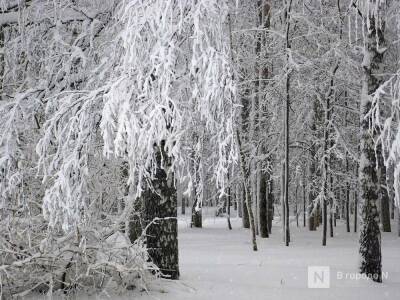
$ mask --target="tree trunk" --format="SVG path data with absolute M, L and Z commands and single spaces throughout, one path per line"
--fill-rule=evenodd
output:
M 378 163 L 378 172 L 377 172 L 379 188 L 379 195 L 378 197 L 380 201 L 380 208 L 382 224 L 382 228 L 383 232 L 391 232 L 390 213 L 390 200 L 388 190 L 388 186 L 386 180 L 386 167 L 384 164 L 384 160 L 382 151 L 382 147 L 381 143 L 376 147 L 376 152 Z
M 381 247 L 381 235 L 379 225 L 379 215 L 377 207 L 379 185 L 376 161 L 374 138 L 373 136 L 375 131 L 370 129 L 370 120 L 368 116 L 372 106 L 372 96 L 380 85 L 380 80 L 373 74 L 380 73 L 381 67 L 383 60 L 383 52 L 376 47 L 383 49 L 384 45 L 384 37 L 383 32 L 384 28 L 383 7 L 374 0 L 369 0 L 369 4 L 371 11 L 368 11 L 367 34 L 364 51 L 364 58 L 362 66 L 364 72 L 363 76 L 360 111 L 361 131 L 360 185 L 362 212 L 362 224 L 360 234 L 360 272 L 371 277 L 373 281 L 382 282 Z M 373 12 L 373 8 L 378 11 Z
M 149 226 L 146 233 L 146 245 L 151 259 L 158 267 L 164 277 L 172 279 L 179 279 L 178 249 L 177 210 L 177 197 L 176 190 L 174 186 L 174 174 L 169 170 L 171 157 L 169 159 L 164 150 L 165 141 L 162 141 L 160 149 L 155 154 L 157 166 L 156 174 L 154 179 L 152 179 L 152 187 L 148 187 L 143 194 L 144 218 L 145 224 Z
M 241 200 L 242 208 L 242 222 L 243 228 L 250 228 L 249 216 L 248 211 L 246 200 L 246 191 L 245 184 L 243 184 L 242 201 Z
M 270 176 L 268 192 L 268 200 L 267 204 L 268 212 L 268 231 L 270 235 L 272 231 L 272 221 L 274 218 L 274 204 L 273 185 L 273 180 Z
M 323 193 L 322 204 L 322 211 L 323 217 L 322 221 L 323 225 L 322 238 L 322 245 L 326 247 L 327 233 L 327 224 L 328 220 L 327 217 L 328 211 L 327 213 L 328 191 L 328 150 L 329 130 L 328 126 L 329 122 L 329 106 L 330 108 L 329 102 L 330 98 L 328 96 L 326 100 L 327 101 L 325 111 L 325 116 L 324 139 L 324 150 L 323 167 L 324 165 L 323 172 L 323 188 L 322 195 Z
M 238 209 L 238 216 L 239 218 L 243 218 L 243 205 L 244 193 L 243 188 L 244 190 L 243 184 L 237 184 L 236 189 L 237 193 Z M 243 226 L 244 228 L 244 223 Z
M 306 186 L 304 181 L 303 184 L 303 227 L 306 227 Z
M 346 228 L 347 232 L 350 232 L 350 185 L 347 181 L 346 186 L 346 204 L 345 202 L 346 208 Z
M 251 208 L 251 202 L 250 193 L 246 187 L 246 205 L 248 208 L 248 214 L 250 226 L 251 233 L 252 237 L 252 241 L 253 251 L 257 251 L 258 250 L 257 246 L 256 237 L 256 233 L 254 217 L 253 212 Z
M 298 216 L 299 218 L 298 207 L 298 184 L 296 187 L 295 196 L 296 200 L 295 198 L 295 207 L 294 212 L 295 210 L 296 223 L 296 227 L 299 227 L 299 220 Z
M 231 206 L 231 188 L 229 185 L 228 190 L 227 197 L 227 219 L 228 229 L 231 230 L 232 230 L 231 222 L 230 218 Z M 228 175 L 228 183 L 229 181 L 229 173 Z
M 354 232 L 356 233 L 358 229 L 357 226 L 358 228 L 358 204 L 359 206 L 358 199 L 358 194 L 356 190 L 354 193 Z
M 267 202 L 268 190 L 267 186 L 268 178 L 267 173 L 264 171 L 261 172 L 260 185 L 259 208 L 259 212 L 260 236 L 263 238 L 268 238 L 269 236 L 268 221 L 268 211 Z
M 287 65 L 286 74 L 286 99 L 285 103 L 284 126 L 284 137 L 285 143 L 284 162 L 285 160 L 284 169 L 284 188 L 283 195 L 285 210 L 285 245 L 289 247 L 290 239 L 289 216 L 289 153 L 290 131 L 290 81 L 289 58 L 289 52 L 291 47 L 289 34 L 290 32 L 291 14 L 291 10 L 292 0 L 287 0 L 286 3 L 285 22 L 286 20 L 285 42 L 286 50 L 286 61 Z
M 316 230 L 315 214 L 316 209 L 314 209 L 314 201 L 316 197 L 316 193 L 315 193 L 313 184 L 317 169 L 315 159 L 316 152 L 316 148 L 315 143 L 312 143 L 310 149 L 309 173 L 308 196 L 308 228 L 311 232 Z M 317 129 L 316 127 L 317 113 L 317 103 L 318 102 L 314 101 L 313 106 L 313 120 L 311 126 L 311 130 L 315 133 Z
M 192 212 L 191 223 L 191 227 L 200 228 L 202 228 L 202 210 L 201 206 L 198 202 L 198 200 L 196 196 L 193 201 Z

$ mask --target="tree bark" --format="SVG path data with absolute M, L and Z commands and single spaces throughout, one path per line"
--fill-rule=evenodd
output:
M 249 174 L 248 170 L 246 167 L 245 160 L 245 156 L 243 150 L 240 135 L 238 130 L 236 134 L 238 144 L 240 161 L 240 166 L 243 178 L 244 183 L 245 199 L 244 203 L 245 202 L 247 210 L 248 220 L 250 224 L 250 228 L 251 232 L 252 240 L 253 251 L 257 251 L 256 232 L 255 228 L 254 215 L 252 209 L 250 192 L 248 186 L 250 185 Z M 245 208 L 243 205 L 243 215 L 245 215 Z
M 195 196 L 193 201 L 192 212 L 191 223 L 191 227 L 200 228 L 202 228 L 202 210 L 201 206 L 198 202 L 198 198 Z
M 174 175 L 170 170 L 170 160 L 164 150 L 165 141 L 162 141 L 160 147 L 158 147 L 155 156 L 157 167 L 155 178 L 151 180 L 153 186 L 147 188 L 143 194 L 144 218 L 146 226 L 149 225 L 146 234 L 146 245 L 151 259 L 158 267 L 162 273 L 162 276 L 171 279 L 179 279 L 179 273 L 178 247 L 177 208 L 177 198 L 176 189 L 174 185 Z
M 260 184 L 259 211 L 260 237 L 264 238 L 268 238 L 269 236 L 268 219 L 268 206 L 267 208 L 268 186 L 267 188 L 268 177 L 265 171 L 261 172 Z
M 368 115 L 372 106 L 372 96 L 380 85 L 380 80 L 373 74 L 380 73 L 381 66 L 383 61 L 383 52 L 378 49 L 384 47 L 384 28 L 383 7 L 374 0 L 369 0 L 369 5 L 371 9 L 368 13 L 367 28 L 367 34 L 364 51 L 363 70 L 363 77 L 360 109 L 361 127 L 361 143 L 360 174 L 360 185 L 362 212 L 362 224 L 360 234 L 360 272 L 365 274 L 371 277 L 373 281 L 382 282 L 381 247 L 381 235 L 379 225 L 379 215 L 377 207 L 378 198 L 379 182 L 377 171 L 374 137 L 375 130 L 370 130 L 370 122 Z M 372 8 L 377 9 L 374 13 Z
M 354 193 L 354 232 L 356 233 L 358 229 L 357 226 L 358 228 L 358 204 L 359 206 L 358 198 L 358 194 L 356 190 Z
M 274 204 L 273 185 L 273 180 L 270 176 L 270 179 L 268 183 L 268 198 L 267 204 L 268 212 L 267 217 L 268 215 L 268 231 L 270 235 L 272 231 L 272 221 L 274 218 Z
M 315 179 L 316 175 L 317 168 L 315 159 L 316 151 L 316 146 L 314 142 L 312 142 L 310 148 L 310 154 L 309 169 L 308 192 L 308 229 L 311 231 L 315 231 L 317 226 L 316 223 L 316 209 L 314 206 L 314 202 L 316 195 L 313 184 Z M 313 118 L 311 126 L 311 131 L 315 134 L 317 130 L 316 121 L 317 123 L 317 116 L 318 112 L 317 101 L 313 101 Z
M 376 149 L 376 153 L 378 162 L 378 168 L 377 172 L 379 188 L 378 193 L 380 194 L 378 195 L 380 202 L 380 208 L 382 224 L 382 228 L 383 232 L 391 232 L 390 213 L 390 200 L 388 191 L 388 187 L 386 179 L 386 167 L 384 161 L 382 150 L 382 146 L 380 142 Z
M 241 204 L 242 210 L 241 208 L 242 214 L 242 222 L 243 228 L 250 228 L 250 226 L 248 210 L 246 202 L 246 193 L 245 184 L 243 184 L 242 198 L 241 202 L 242 206 Z
M 228 174 L 228 180 L 229 184 L 227 196 L 227 219 L 228 229 L 231 230 L 232 230 L 231 219 L 230 221 L 231 205 L 231 186 L 230 188 L 231 183 L 229 181 L 229 172 Z
M 285 245 L 288 246 L 290 242 L 289 213 L 289 156 L 290 124 L 289 120 L 290 114 L 290 81 L 289 58 L 289 51 L 291 47 L 289 34 L 290 30 L 290 14 L 291 10 L 292 0 L 287 0 L 286 5 L 286 11 L 285 15 L 286 23 L 286 30 L 285 34 L 286 42 L 286 61 L 287 65 L 286 74 L 286 97 L 285 106 L 284 123 L 285 137 L 284 170 L 284 186 L 283 197 L 285 209 Z

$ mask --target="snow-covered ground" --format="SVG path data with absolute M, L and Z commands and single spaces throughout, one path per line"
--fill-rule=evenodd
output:
M 321 232 L 310 232 L 304 227 L 297 228 L 295 223 L 291 223 L 291 235 L 292 241 L 289 248 L 283 245 L 279 219 L 275 220 L 271 237 L 267 239 L 258 238 L 259 252 L 252 252 L 249 230 L 241 228 L 241 219 L 232 218 L 233 230 L 228 231 L 226 219 L 213 217 L 213 211 L 205 209 L 205 216 L 202 229 L 190 228 L 189 216 L 180 216 L 179 223 L 180 263 L 181 279 L 177 281 L 159 280 L 150 286 L 149 292 L 132 291 L 122 295 L 102 295 L 87 297 L 76 297 L 80 300 L 108 299 L 125 300 L 131 299 L 150 300 L 181 300 L 244 299 L 254 300 L 261 299 L 288 300 L 333 299 L 337 300 L 354 299 L 372 300 L 381 299 L 398 299 L 400 292 L 400 239 L 393 233 L 382 233 L 383 272 L 387 272 L 388 277 L 381 285 L 366 279 L 337 279 L 338 272 L 352 276 L 357 275 L 358 255 L 358 234 L 345 232 L 345 228 L 340 221 L 335 229 L 335 238 L 328 238 L 327 247 L 321 247 Z M 308 289 L 307 284 L 307 277 L 308 266 L 330 266 L 330 289 Z
M 149 294 L 143 293 L 139 299 L 166 299 L 170 300 L 187 299 L 295 299 L 333 299 L 337 300 L 352 299 L 398 299 L 400 292 L 400 239 L 393 233 L 382 233 L 383 272 L 388 272 L 388 277 L 381 285 L 366 279 L 337 279 L 338 271 L 353 277 L 357 274 L 358 256 L 358 234 L 345 232 L 345 227 L 340 222 L 335 229 L 335 238 L 329 238 L 326 247 L 321 247 L 321 232 L 310 232 L 302 227 L 297 228 L 295 223 L 291 224 L 292 241 L 289 248 L 284 246 L 279 224 L 273 226 L 272 235 L 269 239 L 258 239 L 259 252 L 252 252 L 249 231 L 241 228 L 241 219 L 232 218 L 233 231 L 228 231 L 225 218 L 215 218 L 211 216 L 204 220 L 202 229 L 189 228 L 189 220 L 181 217 L 179 225 L 181 280 L 174 282 L 158 282 Z M 330 266 L 330 289 L 308 289 L 307 284 L 308 266 Z

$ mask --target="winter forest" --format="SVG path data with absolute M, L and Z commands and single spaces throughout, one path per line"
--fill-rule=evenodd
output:
M 0 0 L 0 299 L 397 299 L 400 289 L 400 0 Z

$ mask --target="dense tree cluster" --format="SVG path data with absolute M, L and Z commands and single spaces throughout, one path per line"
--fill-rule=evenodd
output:
M 291 215 L 312 231 L 322 224 L 322 245 L 328 245 L 338 218 L 345 220 L 348 232 L 360 230 L 361 271 L 381 282 L 380 231 L 392 231 L 390 220 L 398 216 L 400 193 L 400 129 L 399 125 L 400 67 L 400 7 L 396 0 L 260 0 L 256 1 L 204 0 L 0 0 L 0 227 L 0 296 L 23 295 L 32 291 L 70 290 L 84 288 L 101 289 L 112 286 L 144 286 L 151 276 L 179 278 L 177 227 L 178 204 L 191 206 L 192 226 L 201 227 L 201 212 L 204 205 L 218 206 L 217 213 L 226 213 L 230 230 L 230 212 L 234 207 L 243 219 L 243 227 L 250 228 L 253 250 L 257 250 L 257 236 L 265 238 L 271 234 L 272 219 L 281 217 L 284 241 L 289 247 Z

